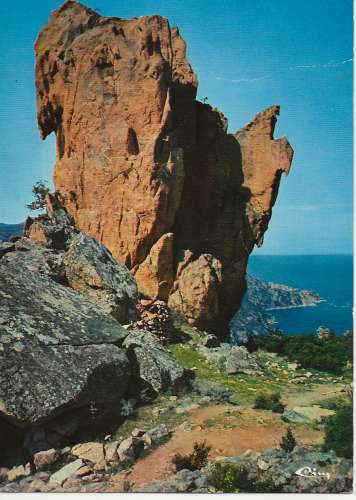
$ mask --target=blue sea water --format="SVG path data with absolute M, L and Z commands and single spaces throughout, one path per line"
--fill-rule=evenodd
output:
M 271 311 L 278 322 L 278 326 L 286 334 L 299 334 L 314 333 L 319 325 L 330 327 L 338 335 L 342 335 L 345 330 L 352 329 L 353 279 L 353 255 L 304 255 L 274 256 L 256 255 L 250 257 L 248 271 L 252 275 L 264 280 L 317 292 L 325 301 L 314 307 L 297 308 Z

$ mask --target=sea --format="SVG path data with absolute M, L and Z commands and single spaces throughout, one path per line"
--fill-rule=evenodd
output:
M 298 288 L 317 292 L 323 300 L 318 306 L 284 309 L 271 311 L 277 322 L 277 326 L 286 334 L 301 335 L 314 334 L 319 325 L 331 328 L 336 335 L 341 335 L 347 330 L 352 329 L 353 325 L 353 255 L 290 255 L 282 256 L 252 255 L 249 260 L 248 272 L 252 275 L 263 280 Z

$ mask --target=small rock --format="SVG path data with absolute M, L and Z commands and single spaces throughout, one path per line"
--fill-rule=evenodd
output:
M 117 449 L 117 453 L 119 457 L 120 461 L 131 460 L 135 460 L 140 454 L 143 450 L 144 446 L 144 443 L 142 439 L 133 437 L 131 437 L 122 441 Z
M 132 432 L 132 434 L 131 432 L 132 437 L 136 437 L 138 438 L 143 436 L 146 432 L 145 430 L 137 428 L 135 428 Z
M 95 471 L 101 472 L 106 470 L 107 462 L 106 463 L 105 459 L 103 459 L 95 463 L 94 468 Z
M 9 469 L 4 467 L 0 467 L 0 483 L 6 481 L 8 477 L 8 475 Z
M 181 414 L 189 412 L 195 410 L 199 408 L 199 404 L 195 403 L 192 403 L 192 404 L 184 406 L 177 407 L 175 410 L 176 415 L 177 414 Z
M 31 472 L 30 470 L 30 466 L 31 465 L 27 464 L 25 466 L 23 465 L 15 467 L 9 470 L 7 474 L 7 478 L 9 482 L 15 481 L 20 478 L 25 476 L 29 476 Z
M 297 370 L 298 369 L 300 365 L 297 363 L 288 363 L 287 367 L 288 371 L 293 371 L 293 372 Z
M 149 445 L 154 444 L 163 438 L 169 435 L 169 431 L 166 425 L 165 424 L 161 424 L 153 428 L 144 434 L 143 439 L 145 443 Z
M 52 475 L 49 480 L 50 484 L 55 485 L 62 486 L 64 482 L 78 471 L 84 464 L 83 460 L 82 459 L 78 459 L 66 465 Z
M 117 449 L 120 443 L 119 441 L 110 441 L 105 444 L 105 460 L 108 462 L 114 462 L 118 461 Z
M 265 471 L 269 469 L 270 468 L 270 464 L 265 461 L 261 459 L 257 460 L 257 465 L 260 470 Z
M 43 480 L 39 479 L 35 479 L 31 482 L 30 482 L 26 489 L 26 492 L 31 493 L 38 492 L 42 492 L 45 490 L 46 484 Z
M 47 450 L 38 452 L 34 454 L 34 462 L 37 470 L 41 470 L 45 469 L 59 460 L 60 456 L 60 452 L 57 450 L 52 448 L 52 449 Z
M 194 482 L 197 489 L 198 488 L 207 488 L 208 486 L 209 485 L 207 476 L 203 474 L 200 475 L 200 476 L 196 478 Z
M 85 460 L 88 460 L 94 463 L 100 462 L 104 460 L 104 449 L 102 443 L 94 442 L 89 442 L 85 443 L 81 443 L 73 447 L 71 451 L 73 455 L 74 455 Z

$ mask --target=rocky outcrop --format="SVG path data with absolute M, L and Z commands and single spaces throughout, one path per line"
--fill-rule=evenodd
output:
M 244 277 L 248 257 L 255 244 L 261 245 L 277 194 L 281 175 L 289 171 L 293 152 L 287 140 L 272 138 L 280 106 L 273 106 L 258 114 L 252 122 L 235 134 L 227 133 L 227 119 L 217 110 L 196 100 L 197 79 L 185 56 L 185 44 L 176 28 L 171 28 L 167 20 L 157 15 L 126 20 L 104 17 L 72 0 L 68 0 L 54 12 L 36 41 L 36 75 L 38 124 L 43 138 L 55 131 L 57 138 L 57 158 L 54 175 L 55 186 L 78 229 L 103 242 L 117 259 L 131 269 L 144 293 L 170 302 L 175 309 L 186 314 L 190 321 L 208 329 L 217 329 L 222 336 L 227 336 L 227 325 L 240 303 L 245 287 Z M 192 254 L 190 270 L 180 276 L 180 255 L 186 251 Z M 200 306 L 209 301 L 214 311 L 194 305 L 196 287 Z M 208 256 L 213 268 L 200 262 Z M 180 293 L 187 298 L 188 306 L 178 298 Z
M 118 263 L 106 248 L 91 237 L 81 233 L 72 238 L 64 259 L 64 264 L 67 281 L 70 287 L 89 297 L 95 302 L 101 305 L 103 309 L 115 317 L 121 324 L 125 324 L 133 320 L 137 319 L 136 308 L 138 301 L 138 291 L 136 282 L 128 271 L 126 267 Z
M 24 233 L 30 240 L 39 245 L 58 250 L 65 250 L 70 240 L 77 232 L 73 225 L 73 220 L 62 205 L 57 194 L 47 193 L 44 198 L 43 203 L 47 212 L 35 218 L 28 217 L 24 226 Z
M 98 306 L 80 294 L 54 281 L 47 273 L 47 269 L 43 264 L 42 271 L 29 266 L 30 259 L 23 258 L 23 254 L 32 252 L 28 250 L 6 254 L 0 261 L 0 318 L 0 361 L 1 365 L 0 382 L 0 414 L 2 421 L 25 431 L 50 421 L 69 411 L 77 411 L 89 418 L 91 406 L 113 408 L 118 405 L 127 388 L 131 370 L 129 361 L 124 351 L 119 346 L 126 336 L 126 332 L 115 319 L 108 315 Z M 6 424 L 2 424 L 1 438 L 6 439 Z M 85 428 L 85 417 L 81 422 L 81 427 Z
M 149 254 L 140 266 L 135 273 L 135 278 L 139 284 L 141 292 L 146 296 L 154 298 L 158 298 L 167 301 L 173 284 L 174 276 L 173 262 L 174 250 L 173 233 L 166 233 L 152 247 Z
M 202 254 L 197 260 L 193 260 L 192 253 L 190 261 L 184 260 L 177 273 L 177 278 L 168 301 L 168 305 L 173 309 L 183 313 L 189 323 L 194 324 L 203 329 L 210 329 L 212 326 L 217 327 L 216 322 L 219 316 L 219 295 L 222 279 L 222 274 L 221 263 L 211 255 L 207 254 Z
M 133 367 L 135 392 L 139 392 L 142 400 L 149 400 L 153 398 L 158 394 L 169 389 L 177 391 L 186 386 L 193 377 L 193 372 L 184 368 L 164 349 L 158 339 L 152 333 L 142 330 L 134 330 L 129 333 L 122 345 L 126 348 Z
M 250 354 L 244 346 L 239 347 L 237 346 L 232 346 L 229 344 L 223 343 L 217 347 L 207 347 L 203 345 L 199 345 L 199 353 L 205 357 L 207 361 L 220 370 L 225 372 L 230 375 L 234 375 L 239 373 L 243 373 L 249 375 L 257 376 L 262 374 L 262 370 L 254 354 Z
M 219 466 L 230 468 L 230 474 L 226 473 L 225 483 L 220 479 L 220 487 L 231 493 L 231 485 L 235 483 L 233 477 L 238 476 L 236 472 L 242 469 L 246 474 L 245 479 L 239 482 L 235 478 L 236 492 L 245 493 L 342 493 L 352 492 L 352 460 L 337 457 L 333 451 L 323 453 L 296 446 L 292 453 L 276 448 L 268 449 L 264 453 L 260 453 L 248 450 L 240 456 L 222 457 L 199 470 L 193 470 L 184 469 L 162 482 L 155 482 L 133 491 L 144 493 L 223 493 L 216 483 L 216 477 L 221 478 L 223 473 L 212 473 Z
M 139 355 L 133 359 L 135 349 L 129 341 L 123 346 L 125 338 L 132 336 L 117 320 L 128 321 L 139 318 L 137 284 L 126 267 L 116 262 L 104 246 L 91 237 L 77 232 L 63 219 L 61 223 L 56 214 L 49 213 L 27 222 L 27 234 L 33 238 L 32 227 L 43 227 L 45 238 L 40 242 L 24 237 L 12 242 L 0 244 L 0 419 L 0 465 L 13 463 L 22 458 L 25 464 L 28 457 L 90 433 L 117 428 L 136 405 L 146 401 L 137 375 Z M 152 334 L 153 340 L 146 338 L 141 346 L 151 367 L 161 371 L 162 383 L 156 383 L 150 394 L 152 399 L 162 390 L 182 388 L 191 378 Z M 149 366 L 144 366 L 139 373 L 149 372 Z M 54 231 L 62 237 L 53 239 Z

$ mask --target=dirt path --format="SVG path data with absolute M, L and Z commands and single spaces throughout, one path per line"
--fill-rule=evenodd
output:
M 321 401 L 336 397 L 342 395 L 342 391 L 345 385 L 341 384 L 323 384 L 313 385 L 311 389 L 301 391 L 301 387 L 292 386 L 292 383 L 289 389 L 283 395 L 282 399 L 287 408 L 290 409 L 296 406 L 308 406 L 320 403 Z
M 123 480 L 129 480 L 136 487 L 156 481 L 162 481 L 168 478 L 174 471 L 171 460 L 176 453 L 191 453 L 194 442 L 206 441 L 212 448 L 211 457 L 238 455 L 249 449 L 261 451 L 271 447 L 278 446 L 282 436 L 285 432 L 286 426 L 280 419 L 278 415 L 268 412 L 246 408 L 237 408 L 226 405 L 214 405 L 196 410 L 187 420 L 183 427 L 181 426 L 176 429 L 172 437 L 166 444 L 159 447 L 150 454 L 135 463 L 130 471 L 113 476 L 106 491 L 122 491 Z M 319 431 L 303 428 L 301 434 L 295 433 L 298 442 L 303 445 L 314 443 L 321 440 L 323 434 Z

